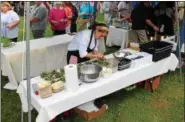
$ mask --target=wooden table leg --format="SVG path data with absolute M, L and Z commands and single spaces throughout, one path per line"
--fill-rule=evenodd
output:
M 160 82 L 161 76 L 157 76 L 155 77 L 145 81 L 145 85 L 144 88 L 149 91 L 152 92 L 158 88 L 160 84 Z

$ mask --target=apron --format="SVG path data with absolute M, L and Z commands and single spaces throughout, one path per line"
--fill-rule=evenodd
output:
M 79 52 L 79 50 L 74 50 L 76 51 L 68 51 L 67 56 L 67 63 L 68 65 L 71 57 L 72 56 L 76 56 L 77 58 L 77 62 L 79 63 L 84 62 L 90 60 L 89 58 L 81 58 Z M 87 48 L 87 52 L 89 53 L 93 52 L 96 47 L 97 43 L 97 41 L 95 38 L 95 47 L 92 49 L 90 49 L 90 47 L 92 40 L 93 35 L 93 31 L 91 32 L 90 41 Z

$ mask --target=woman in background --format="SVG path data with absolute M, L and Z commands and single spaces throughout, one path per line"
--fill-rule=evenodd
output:
M 77 21 L 78 15 L 78 11 L 76 7 L 77 6 L 75 6 L 70 2 L 68 2 L 67 5 L 68 6 L 71 8 L 72 12 L 71 24 L 70 31 L 72 33 L 76 33 L 77 31 Z
M 64 1 L 66 2 L 62 2 L 62 8 L 63 6 L 67 17 L 66 33 L 72 33 L 70 31 L 71 25 L 72 11 L 72 10 L 68 5 L 69 2 L 68 2 Z
M 20 19 L 16 12 L 13 11 L 11 5 L 7 2 L 2 2 L 1 7 L 1 33 L 2 37 L 5 37 L 14 42 L 17 42 L 18 34 L 18 24 L 20 23 Z
M 63 2 L 55 2 L 55 7 L 50 10 L 49 15 L 49 20 L 51 27 L 51 28 L 53 31 L 53 35 L 59 35 L 67 33 L 65 32 L 66 26 L 67 18 L 64 8 L 61 7 L 62 3 Z
M 91 8 L 90 2 L 84 1 L 80 4 L 79 11 L 79 31 L 84 30 L 82 29 L 87 29 L 90 25 L 90 20 L 92 19 L 93 11 L 92 6 Z

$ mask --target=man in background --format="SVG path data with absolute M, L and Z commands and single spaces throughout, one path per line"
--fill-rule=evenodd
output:
M 47 19 L 48 13 L 47 9 L 43 3 L 39 1 L 35 2 L 35 4 L 31 12 L 31 16 L 30 20 L 31 28 L 33 35 L 34 39 L 41 38 L 45 35 L 44 34 L 47 24 Z
M 129 35 L 129 40 L 132 41 L 143 43 L 143 42 L 147 42 L 148 40 L 148 38 L 146 32 L 146 25 L 148 25 L 154 29 L 152 30 L 159 31 L 159 29 L 155 24 L 154 25 L 150 19 L 149 14 L 148 16 L 148 11 L 147 11 L 150 4 L 149 2 L 140 2 L 140 4 L 134 8 L 132 12 L 131 13 L 132 26 L 132 30 L 130 34 Z

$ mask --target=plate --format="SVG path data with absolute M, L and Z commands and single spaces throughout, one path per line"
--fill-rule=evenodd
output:
M 124 58 L 126 56 L 131 55 L 131 53 L 123 51 L 118 51 L 114 53 L 114 56 L 117 58 Z

